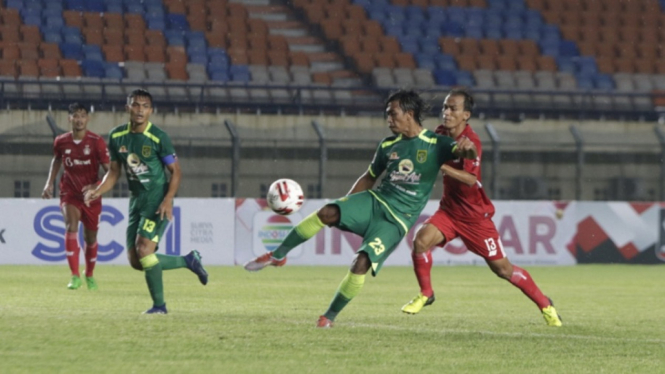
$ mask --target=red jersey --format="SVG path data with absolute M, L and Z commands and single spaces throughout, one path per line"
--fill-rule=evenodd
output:
M 83 200 L 83 194 L 82 190 L 84 186 L 99 182 L 99 169 L 101 165 L 109 163 L 109 154 L 105 143 L 102 137 L 87 130 L 82 140 L 78 141 L 74 141 L 72 131 L 56 137 L 53 148 L 55 158 L 62 161 L 64 172 L 59 183 L 60 191 L 60 196 L 68 195 Z
M 458 159 L 446 162 L 446 164 L 456 169 L 463 170 L 478 177 L 475 185 L 469 186 L 446 175 L 443 176 L 443 185 L 444 187 L 443 196 L 440 202 L 440 209 L 444 210 L 454 219 L 464 221 L 472 221 L 492 217 L 495 211 L 494 206 L 483 190 L 481 182 L 481 171 L 480 162 L 482 154 L 481 141 L 476 133 L 472 128 L 467 123 L 465 128 L 456 140 L 458 140 L 463 136 L 465 136 L 474 143 L 477 149 L 478 155 L 475 160 L 463 159 Z M 449 136 L 449 131 L 443 125 L 439 125 L 435 131 L 438 134 Z

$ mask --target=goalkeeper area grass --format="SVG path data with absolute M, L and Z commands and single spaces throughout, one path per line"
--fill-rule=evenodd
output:
M 665 373 L 665 266 L 583 265 L 568 267 L 525 267 L 545 294 L 552 298 L 565 326 L 559 328 L 547 327 L 537 307 L 516 288 L 493 275 L 486 266 L 451 267 L 435 266 L 431 272 L 437 301 L 417 315 L 404 315 L 399 308 L 419 292 L 411 267 L 385 267 L 376 279 L 369 276 L 362 291 L 338 316 L 333 329 L 315 329 L 317 318 L 325 311 L 347 268 L 288 266 L 249 273 L 239 267 L 208 267 L 211 282 L 203 287 L 187 268 L 163 272 L 168 315 L 141 315 L 152 305 L 142 273 L 125 266 L 98 265 L 94 274 L 100 289 L 93 293 L 84 287 L 75 291 L 67 290 L 68 267 L 60 266 L 0 266 L 0 373 L 13 373 L 361 373 Z

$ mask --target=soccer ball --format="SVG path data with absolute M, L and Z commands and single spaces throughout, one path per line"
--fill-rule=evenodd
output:
M 282 215 L 288 215 L 298 211 L 302 206 L 304 199 L 304 195 L 301 186 L 296 182 L 290 179 L 278 179 L 269 186 L 266 198 L 268 206 L 276 213 Z

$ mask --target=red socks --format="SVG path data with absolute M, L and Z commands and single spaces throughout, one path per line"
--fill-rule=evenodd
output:
M 77 233 L 67 232 L 65 234 L 65 243 L 66 255 L 67 259 L 72 275 L 80 276 L 79 269 L 79 255 L 80 249 L 78 244 Z
M 417 253 L 414 251 L 412 251 L 412 258 L 414 269 L 415 274 L 419 284 L 421 291 L 423 295 L 429 298 L 433 295 L 433 291 L 431 283 L 432 254 L 429 249 L 426 253 Z
M 527 271 L 517 266 L 513 265 L 513 273 L 509 281 L 512 284 L 517 287 L 541 309 L 542 309 L 550 305 L 550 301 L 548 299 L 540 290 Z
M 85 254 L 86 268 L 85 273 L 87 277 L 92 277 L 95 265 L 97 260 L 98 244 L 96 241 L 93 245 L 86 244 Z

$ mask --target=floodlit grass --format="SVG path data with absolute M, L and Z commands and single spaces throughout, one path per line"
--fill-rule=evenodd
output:
M 417 293 L 418 288 L 410 267 L 385 267 L 378 278 L 368 279 L 360 295 L 338 316 L 334 329 L 322 330 L 314 328 L 318 316 L 325 311 L 346 267 L 299 267 L 269 268 L 259 273 L 247 273 L 239 267 L 209 267 L 211 282 L 204 288 L 187 269 L 164 272 L 168 315 L 140 315 L 151 304 L 142 274 L 127 267 L 99 265 L 95 276 L 101 289 L 97 292 L 67 290 L 68 272 L 65 266 L 0 266 L 0 372 L 5 373 L 205 373 L 594 373 L 665 373 L 665 287 L 665 266 L 591 266 L 527 268 L 543 291 L 553 298 L 565 324 L 562 328 L 547 327 L 536 307 L 514 287 L 499 279 L 484 267 L 435 267 L 432 274 L 438 301 L 413 317 L 400 312 L 400 307 Z

